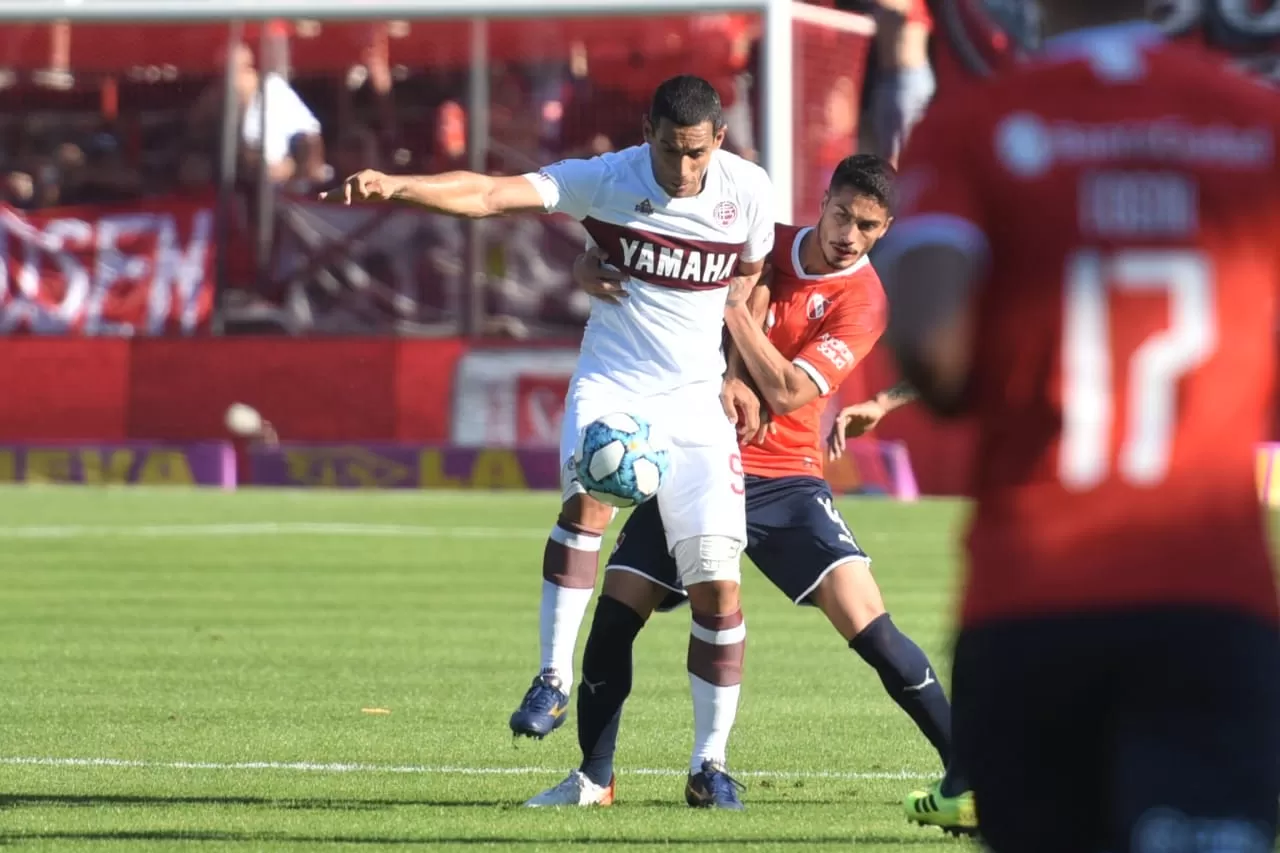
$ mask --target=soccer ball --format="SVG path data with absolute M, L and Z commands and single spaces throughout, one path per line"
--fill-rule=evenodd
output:
M 591 497 L 615 507 L 628 507 L 645 502 L 656 494 L 668 469 L 669 460 L 667 451 L 656 449 L 650 444 L 650 426 L 644 419 L 622 413 L 614 413 L 602 417 L 588 425 L 581 433 L 573 462 L 579 482 Z

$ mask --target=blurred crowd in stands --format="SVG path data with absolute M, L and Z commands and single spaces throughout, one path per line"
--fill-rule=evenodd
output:
M 378 285 L 348 299 L 325 299 L 309 280 L 273 290 L 270 282 L 288 278 L 287 262 L 263 256 L 255 217 L 261 181 L 274 186 L 280 199 L 307 198 L 362 167 L 401 172 L 436 172 L 468 167 L 468 70 L 465 63 L 410 63 L 391 55 L 387 23 L 383 23 L 344 72 L 307 73 L 289 61 L 290 36 L 253 38 L 214 59 L 209 73 L 190 75 L 175 67 L 140 67 L 85 74 L 58 44 L 68 34 L 52 31 L 50 67 L 22 72 L 4 69 L 15 49 L 0 29 L 0 171 L 4 203 L 22 210 L 102 204 L 179 194 L 212 194 L 220 173 L 226 79 L 232 83 L 236 108 L 236 220 L 247 240 L 230 272 L 243 316 L 265 318 L 265 327 L 291 330 L 379 331 L 389 327 L 417 333 L 455 333 L 466 312 L 467 225 L 443 222 L 389 229 L 399 246 L 420 244 L 421 252 L 368 251 L 347 283 L 362 276 Z M 649 92 L 659 79 L 684 70 L 678 57 L 656 62 L 634 45 L 629 56 L 600 55 L 595 42 L 573 40 L 561 58 L 502 56 L 492 63 L 488 84 L 486 171 L 513 175 L 565 157 L 589 156 L 637 143 Z M 864 69 L 833 79 L 817 121 L 810 115 L 804 132 L 816 142 L 836 140 L 820 163 L 847 155 L 849 135 L 824 133 L 824 125 L 849 131 L 865 147 L 893 157 L 934 91 L 928 48 L 931 26 L 924 0 L 827 0 L 819 4 L 874 17 L 878 30 Z M 572 226 L 514 222 L 483 226 L 480 252 L 486 289 L 481 332 L 515 336 L 572 330 L 585 318 L 587 303 L 570 287 L 566 263 L 582 244 Z M 687 51 L 721 92 L 728 118 L 727 148 L 750 158 L 757 158 L 759 22 L 752 16 L 713 15 L 699 19 L 704 31 L 682 34 L 721 49 Z M 274 244 L 288 243 L 287 228 L 264 229 Z M 309 304 L 300 316 L 296 302 L 299 286 Z M 839 70 L 840 57 L 827 57 L 824 67 Z M 234 73 L 215 73 L 229 61 Z

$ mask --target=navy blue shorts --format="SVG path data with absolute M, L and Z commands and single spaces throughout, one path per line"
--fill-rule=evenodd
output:
M 822 579 L 836 566 L 854 560 L 868 560 L 834 503 L 834 496 L 825 480 L 804 476 L 769 478 L 750 476 L 745 478 L 748 541 L 745 552 L 767 578 L 796 604 L 812 604 L 809 598 Z M 665 533 L 655 500 L 638 506 L 625 523 L 608 562 L 608 568 L 638 573 L 673 592 L 658 609 L 667 610 L 683 602 L 685 595 L 679 581 L 675 561 L 667 549 Z

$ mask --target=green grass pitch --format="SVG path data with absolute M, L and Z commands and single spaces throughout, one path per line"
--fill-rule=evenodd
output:
M 512 741 L 506 722 L 536 669 L 540 551 L 557 506 L 554 494 L 388 493 L 19 488 L 0 491 L 0 848 L 17 850 L 200 851 L 478 850 L 804 850 L 913 851 L 968 850 L 970 844 L 906 824 L 900 804 L 903 793 L 939 772 L 936 757 L 866 667 L 814 610 L 791 606 L 753 567 L 745 567 L 748 666 L 729 760 L 748 785 L 745 814 L 693 811 L 682 803 L 683 776 L 692 737 L 685 658 L 689 612 L 656 616 L 638 641 L 635 689 L 623 717 L 617 806 L 611 809 L 552 811 L 519 809 L 521 801 L 563 777 L 578 759 L 573 720 L 545 742 Z M 961 503 L 848 500 L 841 507 L 868 552 L 896 622 L 925 648 L 947 677 Z

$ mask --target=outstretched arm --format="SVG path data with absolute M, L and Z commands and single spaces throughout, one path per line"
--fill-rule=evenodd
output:
M 918 399 L 918 394 L 910 383 L 904 379 L 894 385 L 879 392 L 875 398 L 875 402 L 882 407 L 886 414 Z
M 838 459 L 844 454 L 847 444 L 846 439 L 859 437 L 874 429 L 887 414 L 917 399 L 919 395 L 907 380 L 903 380 L 881 391 L 871 399 L 842 408 L 833 422 L 828 438 L 829 455 L 833 459 Z
M 477 219 L 517 213 L 544 212 L 546 208 L 542 196 L 532 182 L 523 176 L 494 177 L 466 171 L 456 171 L 436 175 L 404 176 L 389 175 L 372 170 L 365 170 L 347 178 L 342 186 L 325 194 L 322 199 L 346 204 L 368 201 L 400 201 L 417 205 L 434 212 L 456 217 Z
M 456 217 L 478 219 L 518 213 L 564 213 L 580 220 L 587 216 L 608 168 L 600 157 L 587 160 L 565 160 L 525 175 L 495 177 L 467 171 L 455 171 L 436 175 L 394 176 L 371 170 L 364 170 L 346 179 L 341 187 L 322 196 L 325 200 L 348 204 L 359 201 L 399 201 L 418 205 L 434 212 Z

